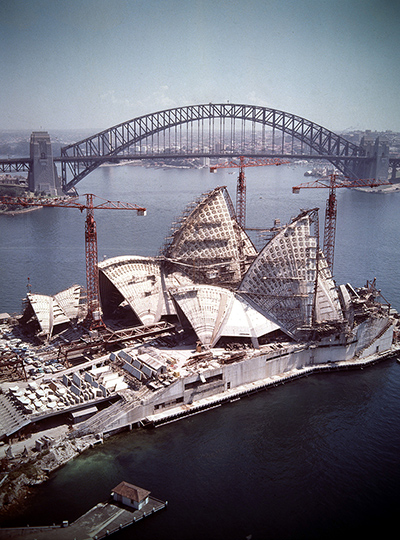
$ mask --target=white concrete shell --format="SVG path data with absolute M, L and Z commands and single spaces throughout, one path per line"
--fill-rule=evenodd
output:
M 265 315 L 274 317 L 286 332 L 293 333 L 300 327 L 312 325 L 313 304 L 314 300 L 317 268 L 317 245 L 315 237 L 310 234 L 310 212 L 303 212 L 273 238 L 260 253 L 244 277 L 239 289 L 250 301 L 259 307 Z M 318 263 L 318 282 L 315 309 L 315 322 L 332 321 L 341 321 L 343 318 L 338 297 L 334 283 L 322 252 L 320 252 Z
M 175 314 L 175 309 L 167 293 L 169 287 L 178 287 L 182 285 L 187 285 L 192 283 L 190 279 L 179 272 L 174 272 L 166 277 L 161 267 L 161 260 L 154 258 L 134 256 L 122 256 L 108 259 L 99 263 L 99 270 L 119 292 L 126 301 L 143 324 L 151 324 L 160 320 L 161 316 Z
M 165 250 L 163 257 L 151 258 L 134 256 L 116 257 L 99 263 L 102 304 L 107 301 L 107 296 L 114 295 L 119 303 L 126 300 L 143 325 L 157 322 L 165 315 L 177 315 L 176 304 L 185 315 L 202 343 L 212 347 L 221 336 L 250 337 L 255 345 L 258 337 L 279 329 L 293 337 L 299 328 L 321 322 L 343 321 L 343 317 L 335 285 L 322 252 L 317 259 L 317 242 L 310 229 L 314 211 L 302 213 L 276 235 L 257 256 L 253 245 L 234 217 L 225 188 L 216 188 L 204 196 L 188 210 L 186 218 L 181 221 Z M 237 286 L 246 263 L 249 268 L 240 284 L 237 297 L 230 291 Z
M 213 347 L 220 337 L 240 337 L 251 338 L 255 346 L 257 346 L 257 338 L 279 329 L 278 325 L 255 309 L 246 300 L 235 295 L 232 291 L 219 287 L 204 285 L 197 285 L 178 289 L 170 290 L 171 295 L 190 323 L 197 336 L 203 345 Z
M 209 281 L 213 280 L 217 284 L 223 281 L 240 281 L 242 264 L 249 263 L 256 256 L 257 252 L 251 241 L 243 229 L 238 225 L 230 198 L 225 187 L 219 187 L 206 194 L 195 204 L 190 205 L 172 232 L 169 242 L 164 250 L 164 255 L 170 260 L 177 264 L 182 264 L 192 267 L 194 272 L 197 270 L 197 280 L 201 274 Z
M 162 257 L 154 258 L 134 256 L 117 257 L 99 262 L 100 282 L 100 292 L 103 309 L 112 295 L 121 302 L 125 299 L 143 325 L 158 322 L 163 315 L 175 314 L 175 308 L 167 292 L 169 289 L 204 282 L 236 284 L 240 282 L 243 270 L 256 256 L 257 252 L 244 230 L 238 225 L 230 198 L 224 187 L 219 187 L 202 196 L 200 200 L 189 206 L 172 235 Z
M 248 337 L 255 341 L 254 338 L 258 338 L 280 329 L 279 325 L 270 318 L 267 317 L 248 303 L 246 299 L 235 293 L 231 307 L 226 316 L 217 334 L 217 338 L 222 337 Z
M 27 299 L 32 308 L 40 326 L 41 330 L 40 334 L 49 337 L 52 335 L 54 327 L 61 324 L 67 323 L 74 319 L 78 319 L 81 290 L 80 286 L 76 285 L 57 294 L 53 297 L 44 295 L 28 293 Z

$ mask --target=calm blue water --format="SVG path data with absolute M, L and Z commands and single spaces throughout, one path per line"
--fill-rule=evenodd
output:
M 68 464 L 41 487 L 20 516 L 13 517 L 12 524 L 41 524 L 72 520 L 98 502 L 107 498 L 111 489 L 123 479 L 147 488 L 157 497 L 170 501 L 168 509 L 120 533 L 116 538 L 196 540 L 205 539 L 253 539 L 357 538 L 366 531 L 384 535 L 397 517 L 400 498 L 400 365 L 393 360 L 365 370 L 310 377 L 152 431 L 139 430 L 117 436 Z M 78 185 L 81 194 L 90 192 L 108 199 L 134 202 L 148 207 L 148 215 L 142 218 L 129 211 L 98 211 L 95 215 L 98 230 L 99 258 L 127 254 L 156 255 L 168 232 L 171 221 L 180 214 L 186 203 L 216 185 L 227 185 L 234 200 L 236 176 L 223 169 L 212 175 L 206 170 L 160 170 L 125 166 L 99 169 Z M 52 294 L 74 283 L 85 284 L 84 251 L 84 215 L 73 209 L 45 209 L 14 217 L 0 216 L 0 311 L 19 311 L 28 275 L 34 292 Z M 368 194 L 338 189 L 338 216 L 335 261 L 336 283 L 350 282 L 357 287 L 375 277 L 385 297 L 399 310 L 400 302 L 398 194 Z M 277 216 L 285 223 L 302 208 L 321 207 L 321 224 L 327 191 L 323 190 L 302 190 L 298 196 L 291 193 L 292 186 L 304 181 L 304 168 L 280 166 L 247 169 L 247 224 L 251 227 L 269 227 Z

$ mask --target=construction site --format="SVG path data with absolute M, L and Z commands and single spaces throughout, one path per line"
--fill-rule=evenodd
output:
M 95 208 L 132 209 L 144 216 L 146 208 L 108 201 L 95 204 L 93 196 L 87 195 L 86 203 L 67 199 L 40 200 L 43 205 L 66 206 L 86 210 L 85 236 L 87 281 L 86 288 L 76 285 L 53 296 L 28 293 L 22 315 L 12 320 L 4 320 L 1 327 L 0 348 L 2 381 L 0 439 L 8 445 L 8 456 L 12 456 L 12 445 L 34 443 L 38 451 L 53 444 L 51 437 L 38 435 L 59 425 L 65 426 L 64 436 L 74 441 L 91 435 L 96 442 L 105 435 L 139 426 L 154 426 L 234 400 L 253 392 L 315 372 L 361 367 L 397 354 L 398 315 L 377 289 L 373 280 L 357 290 L 348 283 L 337 286 L 332 276 L 336 208 L 335 187 L 346 187 L 344 181 L 333 177 L 324 185 L 330 189 L 325 220 L 324 248 L 320 248 L 318 209 L 302 211 L 285 226 L 275 220 L 264 248 L 257 251 L 245 229 L 245 211 L 241 211 L 239 219 L 226 187 L 218 187 L 202 195 L 187 208 L 176 222 L 158 255 L 153 257 L 119 256 L 98 262 L 96 227 L 94 212 Z M 237 187 L 236 208 L 245 208 L 245 182 L 242 168 Z M 38 201 L 20 200 L 21 205 L 39 205 Z

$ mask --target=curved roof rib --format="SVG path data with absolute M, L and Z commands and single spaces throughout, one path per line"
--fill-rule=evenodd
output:
M 237 223 L 231 200 L 225 187 L 218 187 L 204 195 L 199 201 L 189 206 L 172 232 L 163 251 L 163 255 L 172 262 L 182 266 L 191 276 L 194 281 L 202 283 L 240 283 L 243 269 L 256 256 L 257 252 L 251 241 L 243 229 Z
M 312 325 L 312 321 L 317 265 L 317 241 L 310 231 L 310 212 L 303 212 L 284 228 L 265 246 L 251 266 L 238 289 L 248 300 L 260 308 L 264 314 L 273 316 L 282 326 L 285 331 L 294 334 L 299 327 Z M 342 320 L 342 314 L 334 283 L 322 253 L 320 251 L 318 263 L 318 281 L 315 310 L 316 322 Z
M 135 256 L 121 256 L 108 259 L 99 263 L 99 271 L 119 292 L 128 303 L 142 324 L 151 324 L 160 320 L 161 316 L 169 314 L 175 314 L 175 309 L 166 291 L 170 288 L 192 283 L 187 277 L 178 272 L 165 276 L 161 266 L 163 261 L 155 258 Z
M 257 337 L 276 331 L 280 327 L 253 307 L 244 299 L 236 296 L 233 292 L 221 287 L 206 285 L 192 285 L 194 286 L 170 290 L 171 295 L 188 320 L 202 344 L 212 348 L 222 336 L 251 338 L 257 347 Z

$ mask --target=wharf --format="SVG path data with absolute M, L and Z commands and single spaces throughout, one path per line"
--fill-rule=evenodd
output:
M 241 385 L 232 389 L 224 390 L 224 392 L 201 399 L 191 404 L 185 404 L 147 416 L 141 423 L 144 427 L 156 427 L 174 422 L 184 417 L 195 415 L 220 406 L 225 403 L 239 400 L 243 397 L 305 377 L 314 374 L 356 369 L 362 369 L 388 359 L 398 358 L 400 355 L 400 343 L 397 343 L 388 351 L 373 354 L 367 357 L 359 358 L 355 358 L 351 361 L 347 360 L 343 361 L 309 365 L 301 368 L 294 368 L 287 372 Z
M 130 509 L 110 502 L 100 503 L 91 509 L 71 524 L 65 523 L 61 525 L 52 526 L 9 528 L 4 528 L 0 529 L 0 540 L 16 540 L 20 539 L 27 540 L 66 540 L 100 540 L 143 519 L 166 507 L 168 503 L 150 496 L 148 503 L 139 510 Z

